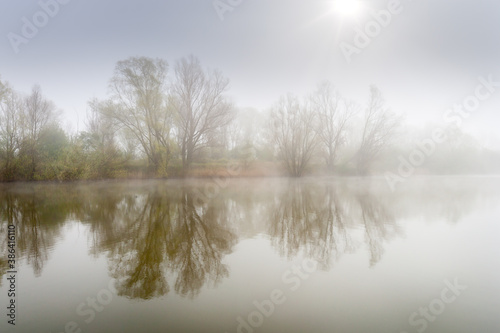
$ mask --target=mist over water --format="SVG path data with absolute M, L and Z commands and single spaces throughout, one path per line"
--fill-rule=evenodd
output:
M 393 192 L 389 190 L 383 178 L 354 178 L 314 179 L 235 179 L 208 199 L 204 193 L 210 189 L 210 181 L 152 181 L 0 185 L 0 230 L 6 230 L 8 223 L 15 223 L 18 231 L 19 289 L 19 304 L 18 312 L 23 319 L 16 327 L 16 332 L 62 332 L 67 322 L 75 322 L 83 332 L 133 332 L 142 327 L 147 332 L 234 332 L 248 328 L 263 332 L 330 332 L 334 329 L 339 332 L 414 332 L 425 326 L 427 332 L 494 332 L 500 327 L 496 314 L 499 272 L 497 243 L 500 193 L 500 177 L 416 177 Z M 266 305 L 273 290 L 281 290 L 281 303 L 274 305 L 270 315 L 258 314 L 255 303 Z M 450 303 L 439 302 L 442 293 L 451 299 L 454 293 L 442 291 L 455 283 L 465 288 Z M 2 295 L 6 292 L 6 251 L 1 255 Z M 434 321 L 428 320 L 418 309 L 426 307 Z M 2 322 L 2 332 L 11 330 Z M 442 303 L 447 307 L 443 311 L 437 306 Z

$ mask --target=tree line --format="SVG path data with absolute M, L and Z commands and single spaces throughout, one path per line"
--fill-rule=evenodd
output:
M 61 126 L 61 113 L 52 101 L 43 96 L 41 88 L 35 84 L 30 94 L 22 94 L 16 91 L 6 82 L 0 82 L 0 181 L 66 180 L 141 177 L 182 177 L 215 173 L 231 161 L 238 161 L 250 175 L 252 167 L 262 173 L 270 167 L 275 173 L 298 177 L 311 172 L 365 174 L 380 172 L 388 153 L 399 150 L 394 144 L 402 124 L 401 118 L 387 108 L 381 92 L 376 86 L 370 86 L 368 101 L 362 105 L 344 98 L 329 81 L 322 83 L 308 96 L 300 97 L 290 94 L 283 96 L 266 112 L 237 108 L 228 97 L 229 81 L 220 71 L 205 69 L 196 56 L 187 56 L 176 61 L 171 71 L 167 60 L 144 57 L 132 57 L 118 62 L 109 81 L 109 96 L 105 99 L 89 100 L 84 130 L 75 134 L 65 132 Z

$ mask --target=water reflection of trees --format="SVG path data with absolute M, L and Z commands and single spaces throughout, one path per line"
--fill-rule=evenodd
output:
M 229 229 L 225 214 L 224 205 L 217 205 L 217 201 L 202 205 L 195 205 L 193 195 L 190 190 L 170 191 L 165 187 L 149 193 L 126 198 L 118 204 L 119 210 L 114 213 L 112 222 L 98 219 L 91 222 L 95 235 L 97 251 L 108 251 L 111 272 L 113 277 L 117 279 L 117 289 L 119 294 L 134 298 L 149 299 L 167 294 L 170 290 L 168 281 L 175 277 L 174 288 L 176 293 L 184 296 L 195 297 L 205 284 L 216 284 L 229 274 L 227 268 L 222 262 L 224 256 L 230 252 L 237 238 Z M 98 213 L 90 213 L 95 216 L 103 216 Z
M 480 205 L 486 203 L 496 204 L 498 200 L 498 185 L 490 180 L 462 182 L 450 180 L 410 183 L 398 193 L 388 193 L 364 181 L 340 180 L 322 182 L 302 180 L 283 181 L 271 180 L 254 184 L 236 181 L 213 198 L 203 203 L 195 199 L 194 193 L 204 186 L 201 182 L 195 189 L 180 182 L 111 183 L 11 186 L 0 185 L 0 235 L 7 235 L 7 227 L 10 222 L 17 226 L 17 248 L 18 260 L 28 262 L 36 276 L 42 274 L 44 265 L 50 258 L 52 248 L 64 234 L 62 228 L 69 220 L 87 225 L 89 232 L 90 254 L 96 256 L 107 255 L 111 275 L 117 279 L 116 286 L 120 294 L 128 297 L 146 299 L 161 296 L 173 291 L 185 297 L 195 297 L 205 286 L 217 284 L 230 273 L 222 261 L 236 242 L 236 229 L 239 237 L 244 238 L 260 233 L 269 234 L 272 244 L 282 256 L 290 258 L 301 255 L 318 260 L 326 270 L 345 253 L 366 250 L 369 254 L 369 262 L 372 266 L 381 260 L 385 247 L 389 241 L 403 232 L 402 221 L 409 218 L 419 218 L 429 222 L 441 219 L 455 224 Z M 0 237 L 0 282 L 7 269 L 7 237 Z
M 356 240 L 356 234 L 361 228 L 365 234 L 365 241 L 370 254 L 370 266 L 376 264 L 382 256 L 384 243 L 401 231 L 396 223 L 393 214 L 387 205 L 379 200 L 374 193 L 363 188 L 347 188 L 341 184 L 331 183 L 322 184 L 292 181 L 279 191 L 270 209 L 271 220 L 270 233 L 273 237 L 273 242 L 282 256 L 293 257 L 300 251 L 307 256 L 321 263 L 325 269 L 343 254 L 352 252 L 359 248 L 360 244 Z
M 361 221 L 364 228 L 366 244 L 370 253 L 370 266 L 375 265 L 382 257 L 384 250 L 383 245 L 396 235 L 401 233 L 401 229 L 396 223 L 393 213 L 386 204 L 382 202 L 380 198 L 373 194 L 373 192 L 362 189 L 357 191 L 355 196 L 360 209 Z
M 67 214 L 67 210 L 65 204 L 57 194 L 39 191 L 35 187 L 18 193 L 5 190 L 0 190 L 0 228 L 3 235 L 7 235 L 7 229 L 9 224 L 16 225 L 16 261 L 26 260 L 33 269 L 35 276 L 41 275 L 44 264 L 48 259 L 50 251 L 60 233 L 60 228 L 65 221 Z M 7 249 L 8 237 L 2 237 L 0 244 L 1 249 Z M 6 259 L 1 261 L 6 266 Z
M 87 186 L 41 186 L 5 187 L 0 188 L 0 232 L 7 236 L 8 223 L 15 224 L 17 228 L 17 253 L 19 261 L 24 260 L 32 267 L 36 276 L 40 275 L 54 245 L 60 236 L 64 222 L 74 219 L 89 226 L 90 253 L 96 256 L 104 252 L 108 256 L 111 274 L 117 278 L 117 287 L 119 294 L 132 298 L 146 299 L 163 295 L 170 291 L 168 281 L 172 280 L 176 292 L 184 296 L 195 297 L 205 285 L 216 284 L 229 274 L 227 267 L 222 262 L 225 255 L 231 252 L 236 239 L 228 220 L 228 206 L 220 200 L 212 200 L 203 204 L 196 204 L 191 190 L 186 188 L 161 186 L 147 186 L 131 187 L 113 185 L 109 187 L 94 184 Z M 7 270 L 7 238 L 0 238 L 0 280 Z
M 332 257 L 336 257 L 340 252 L 351 246 L 351 240 L 346 232 L 345 224 L 348 217 L 344 214 L 335 192 L 332 188 L 324 188 L 317 184 L 309 184 L 298 181 L 292 180 L 285 187 L 278 191 L 270 208 L 271 221 L 270 226 L 270 232 L 274 246 L 278 249 L 281 255 L 291 258 L 295 256 L 301 251 L 306 255 L 322 263 L 327 265 Z
M 175 289 L 179 294 L 194 296 L 201 288 L 206 281 L 210 281 L 216 284 L 224 277 L 228 277 L 228 271 L 226 266 L 222 264 L 223 256 L 229 253 L 236 240 L 236 236 L 226 228 L 227 224 L 225 211 L 226 205 L 208 204 L 197 209 L 193 203 L 193 195 L 188 192 L 183 192 L 180 205 L 178 207 L 178 219 L 174 233 L 172 250 L 175 255 L 173 261 L 173 268 L 180 273 L 175 285 Z
M 162 198 L 153 194 L 147 198 L 144 204 L 138 204 L 133 201 L 124 206 L 126 214 L 120 214 L 124 219 L 124 223 L 113 230 L 112 239 L 117 239 L 117 242 L 113 242 L 109 254 L 112 276 L 118 280 L 117 285 L 118 294 L 134 298 L 141 298 L 146 299 L 166 294 L 169 290 L 164 274 L 170 228 L 169 218 L 170 206 L 167 198 Z M 104 245 L 108 244 L 105 233 L 100 232 L 99 236 L 104 237 Z M 117 224 L 111 223 L 111 228 Z

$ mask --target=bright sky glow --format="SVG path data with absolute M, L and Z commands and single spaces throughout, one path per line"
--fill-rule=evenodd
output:
M 344 17 L 354 17 L 358 15 L 362 7 L 360 1 L 356 0 L 335 0 L 333 3 L 333 9 Z

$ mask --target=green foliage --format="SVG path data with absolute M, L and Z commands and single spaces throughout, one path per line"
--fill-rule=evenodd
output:
M 87 168 L 86 162 L 87 158 L 82 144 L 78 141 L 74 141 L 67 148 L 62 155 L 59 161 L 57 166 L 58 172 L 58 179 L 64 181 L 69 181 L 74 180 L 85 179 L 85 175 Z
M 57 125 L 52 125 L 44 130 L 41 134 L 40 141 L 38 145 L 38 154 L 40 157 L 39 167 L 34 178 L 40 180 L 54 180 L 58 179 L 58 173 L 55 167 L 63 155 L 64 151 L 68 148 L 69 142 L 65 132 Z

